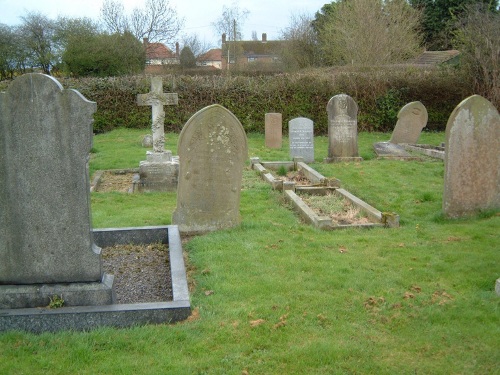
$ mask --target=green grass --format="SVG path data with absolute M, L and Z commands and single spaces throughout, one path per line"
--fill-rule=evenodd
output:
M 391 135 L 360 133 L 359 138 L 360 155 L 366 160 L 359 163 L 323 164 L 328 142 L 326 137 L 316 137 L 316 162 L 312 166 L 325 176 L 339 178 L 345 188 L 380 210 L 397 212 L 401 218 L 401 228 L 354 229 L 326 232 L 306 225 L 284 204 L 280 193 L 273 191 L 250 168 L 245 169 L 241 205 L 242 224 L 238 227 L 193 238 L 185 246 L 189 270 L 194 318 L 183 323 L 122 329 L 101 329 L 84 333 L 67 332 L 36 335 L 17 332 L 0 334 L 0 374 L 135 374 L 265 374 L 499 374 L 500 298 L 494 292 L 495 279 L 499 277 L 500 216 L 497 210 L 458 220 L 447 220 L 442 217 L 443 162 L 427 158 L 423 161 L 401 161 L 375 160 L 372 143 L 389 139 Z M 94 227 L 115 227 L 168 224 L 175 205 L 175 193 L 132 195 L 113 193 L 91 193 Z M 91 170 L 136 167 L 146 154 L 139 144 L 145 132 L 120 130 L 95 137 L 96 153 L 91 160 Z M 288 160 L 288 148 L 269 150 L 265 148 L 263 135 L 249 134 L 249 154 L 265 160 Z M 419 142 L 437 144 L 445 139 L 443 133 L 424 133 Z M 176 135 L 168 134 L 167 139 L 177 140 Z M 175 152 L 175 144 L 167 147 Z

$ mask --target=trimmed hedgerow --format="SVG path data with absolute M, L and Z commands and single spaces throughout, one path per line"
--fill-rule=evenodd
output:
M 443 131 L 451 111 L 465 97 L 473 94 L 466 80 L 460 79 L 457 71 L 450 69 L 424 69 L 406 67 L 351 69 L 321 69 L 298 73 L 255 76 L 215 75 L 207 76 L 163 75 L 164 92 L 178 92 L 179 105 L 166 107 L 165 129 L 177 133 L 192 115 L 205 106 L 217 103 L 232 111 L 242 123 L 247 132 L 264 132 L 264 113 L 275 112 L 282 113 L 284 132 L 288 127 L 288 121 L 299 116 L 310 118 L 315 122 L 315 134 L 328 134 L 326 106 L 331 97 L 340 93 L 345 93 L 353 97 L 359 106 L 358 121 L 360 131 L 393 131 L 399 109 L 408 102 L 419 100 L 425 105 L 429 113 L 428 130 Z M 136 95 L 150 90 L 150 78 L 145 75 L 101 78 L 59 78 L 64 87 L 78 89 L 87 99 L 97 102 L 97 111 L 94 117 L 94 131 L 99 134 L 118 127 L 139 128 L 149 128 L 151 121 L 151 108 L 136 106 Z

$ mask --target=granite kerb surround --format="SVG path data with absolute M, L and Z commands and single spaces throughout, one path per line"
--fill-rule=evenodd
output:
M 0 332 L 14 330 L 27 331 L 35 333 L 53 332 L 65 330 L 86 331 L 105 326 L 109 327 L 122 328 L 140 325 L 172 323 L 184 320 L 191 314 L 190 300 L 180 234 L 176 225 L 169 225 L 165 226 L 120 228 L 93 229 L 95 243 L 102 247 L 123 244 L 146 244 L 159 242 L 168 243 L 172 282 L 173 300 L 164 302 L 127 304 L 115 304 L 99 306 L 85 306 L 63 307 L 55 309 L 44 308 L 0 309 Z

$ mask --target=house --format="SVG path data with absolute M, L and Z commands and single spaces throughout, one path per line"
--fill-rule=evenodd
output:
M 222 69 L 222 49 L 218 48 L 216 49 L 211 49 L 205 53 L 199 56 L 197 59 L 196 65 L 200 67 L 212 67 L 218 69 Z
M 280 61 L 280 54 L 285 45 L 286 41 L 267 41 L 267 33 L 262 33 L 262 40 L 242 41 L 227 41 L 226 34 L 222 34 L 222 69 L 230 69 L 233 64 L 240 67 L 256 63 L 271 64 Z
M 176 49 L 175 53 L 170 50 L 167 46 L 162 43 L 150 43 L 148 38 L 144 38 L 143 43 L 146 53 L 146 66 L 158 66 L 174 64 L 180 64 L 179 51 L 179 43 L 176 43 Z

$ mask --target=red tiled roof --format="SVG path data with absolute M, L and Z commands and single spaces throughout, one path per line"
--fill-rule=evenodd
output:
M 164 44 L 160 43 L 147 43 L 146 48 L 146 58 L 149 59 L 165 59 L 174 58 L 176 57 L 174 53 L 167 47 Z
M 221 61 L 222 59 L 222 50 L 220 49 L 212 49 L 199 56 L 197 60 L 200 61 Z

